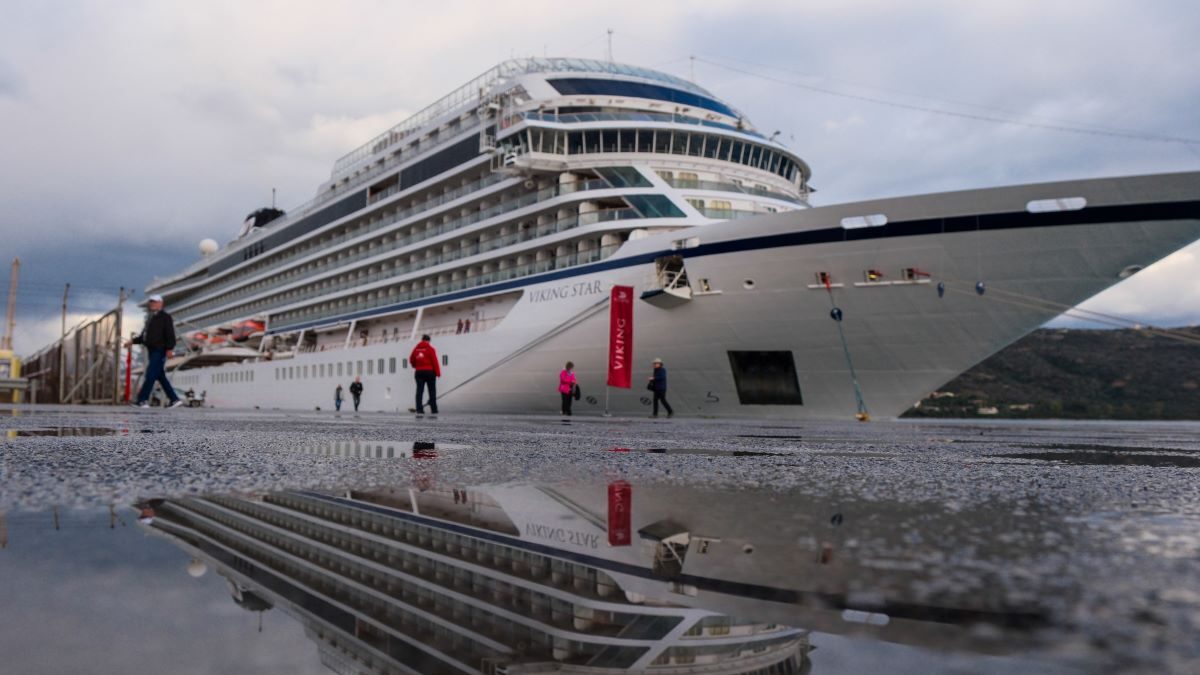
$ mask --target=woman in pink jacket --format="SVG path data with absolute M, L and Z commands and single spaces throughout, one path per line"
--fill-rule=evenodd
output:
M 574 363 L 569 361 L 565 364 L 565 368 L 560 373 L 560 383 L 558 388 L 561 398 L 561 414 L 567 416 L 572 414 L 571 409 L 574 392 L 577 385 L 576 377 L 573 371 L 574 367 Z

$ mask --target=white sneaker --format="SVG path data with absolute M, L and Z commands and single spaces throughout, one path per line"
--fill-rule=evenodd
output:
M 148 402 L 143 402 L 139 403 L 131 404 L 133 407 L 142 408 L 149 408 L 150 406 Z
M 167 408 L 176 408 L 185 405 L 181 399 L 177 399 L 172 403 L 167 406 Z

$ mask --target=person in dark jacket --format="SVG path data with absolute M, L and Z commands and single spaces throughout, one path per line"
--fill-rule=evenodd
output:
M 363 391 L 363 387 L 360 376 L 356 376 L 355 381 L 350 385 L 349 390 L 353 399 L 354 410 L 357 412 L 359 408 Z
M 665 409 L 669 418 L 673 416 L 673 410 L 666 400 L 665 396 L 667 389 L 667 372 L 663 364 L 662 359 L 656 358 L 653 362 L 653 373 L 649 380 L 653 393 L 653 412 L 652 417 L 657 417 L 660 402 Z
M 341 384 L 337 384 L 335 391 L 335 396 L 334 400 L 335 404 L 335 409 L 340 412 L 341 407 L 344 399 L 343 388 Z
M 415 399 L 416 407 L 409 410 L 418 414 L 424 414 L 423 396 L 424 390 L 428 386 L 429 394 L 429 407 L 432 414 L 438 414 L 438 409 L 436 401 L 436 379 L 441 376 L 440 364 L 437 352 L 430 343 L 430 336 L 426 334 L 411 352 L 409 361 L 414 369 L 414 376 L 416 383 L 416 395 Z
M 137 398 L 137 406 L 144 408 L 149 407 L 149 399 L 155 383 L 160 384 L 169 401 L 168 407 L 172 408 L 182 406 L 182 402 L 174 390 L 166 375 L 165 364 L 167 357 L 176 344 L 176 336 L 172 317 L 164 310 L 162 296 L 152 295 L 147 300 L 149 315 L 140 334 L 124 344 L 127 348 L 134 344 L 143 345 L 148 354 L 148 362 L 144 375 L 144 381 Z

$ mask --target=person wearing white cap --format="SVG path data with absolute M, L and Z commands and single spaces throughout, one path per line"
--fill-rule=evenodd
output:
M 648 382 L 648 388 L 653 391 L 653 412 L 652 417 L 658 417 L 658 411 L 660 402 L 666 411 L 668 419 L 673 416 L 673 411 L 671 407 L 667 402 L 665 396 L 667 389 L 667 372 L 664 366 L 661 358 L 655 358 L 652 363 L 653 365 L 653 373 Z
M 148 361 L 144 376 L 143 384 L 139 392 L 137 402 L 138 407 L 149 407 L 149 399 L 155 383 L 159 383 L 170 401 L 168 407 L 177 407 L 183 405 L 166 376 L 165 367 L 167 356 L 176 344 L 176 336 L 172 317 L 163 308 L 163 298 L 157 294 L 147 298 L 147 305 L 149 312 L 141 334 L 126 342 L 127 348 L 133 344 L 142 344 L 148 351 Z

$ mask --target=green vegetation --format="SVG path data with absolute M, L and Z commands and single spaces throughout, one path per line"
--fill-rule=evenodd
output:
M 1108 330 L 1044 329 L 1033 332 L 953 380 L 906 412 L 903 417 L 968 417 L 1169 420 L 1200 419 L 1200 345 L 1151 335 L 1139 330 Z M 1200 326 L 1178 330 L 1200 341 Z

